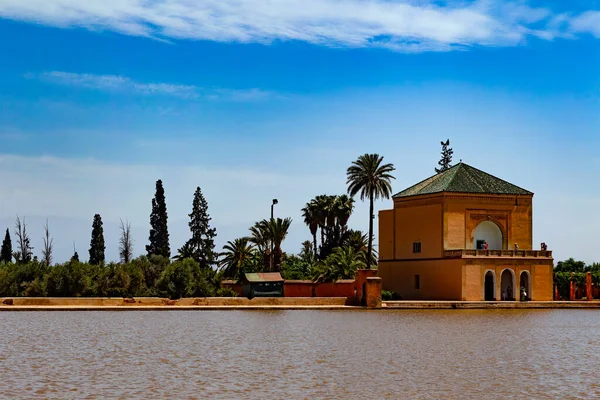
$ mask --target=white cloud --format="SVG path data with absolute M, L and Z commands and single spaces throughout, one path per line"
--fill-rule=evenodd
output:
M 589 11 L 576 17 L 571 20 L 571 29 L 576 32 L 588 32 L 592 34 L 597 38 L 600 38 L 600 11 Z
M 472 45 L 516 45 L 531 35 L 548 40 L 563 34 L 552 26 L 553 19 L 550 9 L 528 7 L 524 1 L 477 0 L 473 1 L 451 1 L 443 7 L 432 1 L 348 0 L 155 0 L 3 0 L 0 4 L 0 16 L 60 27 L 81 27 L 119 32 L 124 34 L 165 39 L 181 39 L 268 43 L 278 40 L 298 40 L 321 45 L 359 47 L 385 47 L 398 51 L 410 52 L 423 51 L 442 51 L 467 48 Z M 595 26 L 589 25 L 586 30 L 596 30 Z
M 244 90 L 217 88 L 203 88 L 192 85 L 183 85 L 159 82 L 145 83 L 135 81 L 127 77 L 115 75 L 100 75 L 76 73 L 60 71 L 53 71 L 40 74 L 27 73 L 26 77 L 32 79 L 38 79 L 58 84 L 75 86 L 106 91 L 115 91 L 148 95 L 161 95 L 191 99 L 204 99 L 238 101 L 249 101 L 265 99 L 275 97 L 274 93 L 255 88 Z

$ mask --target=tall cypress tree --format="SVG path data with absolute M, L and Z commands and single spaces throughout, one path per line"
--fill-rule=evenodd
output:
M 152 201 L 152 211 L 150 217 L 150 223 L 151 227 L 149 237 L 149 245 L 146 246 L 147 256 L 156 255 L 164 256 L 169 258 L 171 253 L 169 243 L 169 236 L 167 222 L 167 212 L 165 196 L 163 185 L 161 180 L 156 181 L 156 189 L 155 196 Z
M 89 263 L 93 265 L 99 265 L 105 261 L 105 242 L 103 234 L 103 230 L 101 217 L 99 214 L 95 214 L 92 227 L 92 232 L 89 253 Z
M 445 142 L 441 142 L 442 147 L 441 158 L 438 164 L 441 168 L 435 168 L 436 173 L 441 173 L 452 167 L 451 163 L 452 161 L 453 150 L 449 147 L 450 143 L 449 139 Z
M 9 231 L 7 227 L 5 237 L 2 243 L 2 245 L 0 251 L 0 262 L 9 263 L 12 261 L 12 245 L 10 236 Z
M 192 211 L 189 215 L 190 219 L 189 225 L 192 236 L 180 251 L 181 254 L 187 245 L 194 250 L 194 257 L 203 268 L 208 268 L 216 264 L 218 255 L 214 250 L 215 246 L 214 239 L 217 235 L 216 228 L 211 228 L 210 223 L 211 219 L 208 213 L 208 204 L 199 187 L 197 187 L 194 196 L 192 207 Z

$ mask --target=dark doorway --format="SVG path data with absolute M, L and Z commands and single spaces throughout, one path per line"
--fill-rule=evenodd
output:
M 523 271 L 520 276 L 520 301 L 529 301 L 531 297 L 529 279 L 529 274 L 525 271 Z
M 514 272 L 510 269 L 505 269 L 501 275 L 501 300 L 506 301 L 515 301 L 515 296 L 518 296 L 518 287 L 515 294 L 515 277 Z
M 485 281 L 484 285 L 485 291 L 484 297 L 485 301 L 495 301 L 495 279 L 494 274 L 492 271 L 488 271 L 485 275 Z

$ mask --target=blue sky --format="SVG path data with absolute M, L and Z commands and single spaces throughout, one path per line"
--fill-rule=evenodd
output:
M 156 178 L 165 180 L 173 250 L 181 246 L 188 236 L 186 223 L 195 186 L 203 187 L 219 237 L 218 245 L 244 234 L 253 222 L 268 216 L 271 198 L 279 198 L 275 214 L 295 219 L 285 249 L 295 252 L 310 233 L 301 223 L 300 208 L 316 194 L 345 192 L 345 168 L 360 154 L 375 151 L 397 166 L 396 192 L 432 174 L 439 157 L 439 140 L 450 138 L 458 159 L 534 191 L 534 243 L 546 241 L 560 260 L 571 256 L 591 262 L 600 260 L 595 251 L 600 193 L 598 182 L 600 127 L 600 3 L 595 1 L 487 1 L 287 0 L 206 0 L 201 3 L 184 0 L 88 0 L 0 0 L 0 183 L 0 229 L 12 228 L 15 214 L 27 216 L 37 255 L 41 247 L 41 225 L 47 217 L 55 239 L 57 262 L 70 257 L 74 240 L 79 254 L 86 257 L 93 215 L 100 212 L 105 223 L 108 258 L 117 259 L 117 226 L 120 218 L 130 220 L 134 228 L 136 253 L 142 253 L 148 237 L 148 217 Z M 350 225 L 367 230 L 367 206 L 359 203 Z M 378 209 L 391 207 L 391 201 L 377 203 Z

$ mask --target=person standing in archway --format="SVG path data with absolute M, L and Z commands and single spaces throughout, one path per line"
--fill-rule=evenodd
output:
M 510 284 L 507 288 L 507 300 L 509 301 L 513 299 L 512 294 L 512 289 Z
M 484 250 L 486 250 L 486 252 L 489 248 L 489 246 L 487 242 L 488 241 L 484 242 Z

